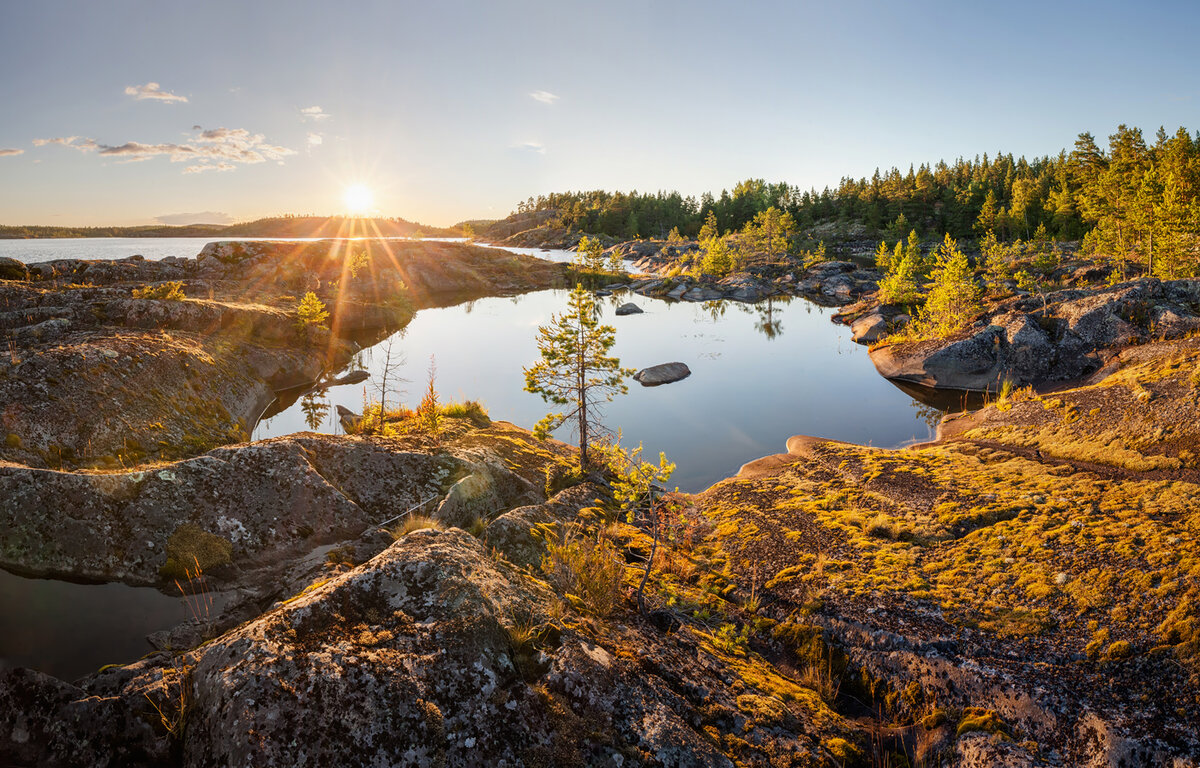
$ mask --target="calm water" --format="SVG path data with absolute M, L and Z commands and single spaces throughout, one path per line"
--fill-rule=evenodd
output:
M 75 679 L 111 663 L 129 663 L 153 650 L 145 638 L 150 633 L 172 627 L 189 618 L 182 598 L 168 596 L 150 587 L 132 587 L 121 584 L 83 584 L 47 579 L 26 578 L 0 570 L 0 664 L 31 667 L 67 680 Z
M 852 342 L 848 328 L 830 323 L 831 310 L 798 299 L 787 304 L 671 303 L 630 294 L 605 300 L 604 321 L 617 327 L 616 353 L 625 366 L 639 368 L 671 361 L 686 362 L 693 374 L 683 381 L 649 389 L 631 381 L 630 392 L 607 405 L 604 420 L 611 429 L 621 428 L 627 447 L 643 441 L 648 457 L 663 451 L 679 466 L 671 482 L 688 491 L 697 491 L 735 472 L 746 461 L 785 450 L 786 438 L 798 433 L 892 447 L 932 436 L 929 420 L 941 414 L 915 401 L 878 375 L 864 348 Z M 538 396 L 523 392 L 523 368 L 537 361 L 536 328 L 564 309 L 567 292 L 553 289 L 512 298 L 489 298 L 448 308 L 421 310 L 407 328 L 392 337 L 393 355 L 404 357 L 402 393 L 388 397 L 415 406 L 425 386 L 430 355 L 436 355 L 438 390 L 442 400 L 482 400 L 492 417 L 530 427 L 550 409 Z M 253 435 L 257 439 L 309 429 L 304 400 L 259 423 Z M 361 413 L 364 384 L 332 388 L 315 406 L 340 404 Z M 375 399 L 387 341 L 363 352 L 360 363 L 373 374 L 365 389 Z M 618 318 L 613 312 L 615 305 L 631 299 L 646 312 Z M 315 426 L 319 431 L 336 432 L 334 408 Z
M 109 260 L 125 258 L 134 255 L 141 255 L 148 260 L 160 260 L 169 256 L 184 258 L 195 258 L 207 243 L 222 241 L 259 241 L 263 240 L 303 242 L 314 241 L 321 238 L 234 238 L 211 237 L 207 238 L 100 238 L 0 239 L 0 257 L 8 257 L 27 263 L 34 263 L 59 259 L 90 259 Z

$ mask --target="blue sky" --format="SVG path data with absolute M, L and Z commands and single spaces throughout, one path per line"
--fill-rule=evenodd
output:
M 1200 4 L 1184 2 L 835 2 L 489 2 L 225 2 L 4 0 L 0 7 L 0 224 L 138 224 L 205 211 L 239 220 L 286 213 L 342 213 L 344 187 L 360 182 L 373 190 L 377 212 L 442 225 L 468 218 L 502 218 L 528 195 L 570 189 L 720 191 L 749 176 L 819 188 L 882 168 L 1003 150 L 1034 157 L 1070 147 L 1079 131 L 1091 131 L 1102 141 L 1122 121 L 1152 134 L 1158 127 L 1200 129 L 1200 49 L 1191 38 L 1200 26 Z

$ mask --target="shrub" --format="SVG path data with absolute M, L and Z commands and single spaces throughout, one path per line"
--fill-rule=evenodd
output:
M 963 711 L 963 715 L 956 729 L 956 735 L 961 736 L 970 732 L 985 732 L 991 734 L 1000 734 L 1009 737 L 1006 729 L 1006 725 L 1002 719 L 995 711 L 974 707 L 968 707 Z
M 298 323 L 302 329 L 309 326 L 326 327 L 326 322 L 329 316 L 324 303 L 310 290 L 305 295 L 299 304 L 297 310 Z
M 150 299 L 183 301 L 186 297 L 183 290 L 183 281 L 169 281 L 162 283 L 132 289 L 132 296 L 136 299 Z
M 547 553 L 542 560 L 541 567 L 551 584 L 575 604 L 600 617 L 609 616 L 621 602 L 624 582 L 625 567 L 615 546 L 604 537 L 592 538 L 573 527 L 558 536 L 548 535 Z
M 415 514 L 409 514 L 400 525 L 396 526 L 391 532 L 393 539 L 397 540 L 416 530 L 431 529 L 436 529 L 440 530 L 442 526 L 440 522 L 433 518 L 425 515 Z

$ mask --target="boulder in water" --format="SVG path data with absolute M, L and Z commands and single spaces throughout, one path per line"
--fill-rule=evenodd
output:
M 644 386 L 650 387 L 675 382 L 690 376 L 691 372 L 687 365 L 681 362 L 670 362 L 649 367 L 638 371 L 633 378 Z

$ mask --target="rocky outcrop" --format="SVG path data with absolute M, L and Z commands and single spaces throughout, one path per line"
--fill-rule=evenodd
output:
M 1123 348 L 1155 339 L 1181 338 L 1200 329 L 1200 281 L 1184 280 L 1164 282 L 1149 278 L 1109 287 L 1065 290 L 1051 293 L 1044 298 L 1021 296 L 992 304 L 971 327 L 949 338 L 881 345 L 872 349 L 871 358 L 882 376 L 939 388 L 997 390 L 1006 380 L 1017 386 L 1077 380 L 1095 371 Z
M 523 478 L 497 457 L 494 441 L 505 449 L 531 441 L 528 433 L 501 423 L 475 434 L 471 447 L 447 446 L 447 452 L 437 453 L 415 446 L 406 449 L 384 439 L 299 435 L 215 450 L 201 456 L 148 470 L 97 475 L 0 464 L 0 564 L 26 573 L 144 584 L 169 582 L 198 555 L 206 571 L 231 566 L 227 576 L 236 580 L 236 570 L 309 551 L 317 546 L 356 537 L 373 524 L 395 517 L 421 503 L 447 495 L 440 513 L 450 524 L 465 525 L 476 515 L 486 521 L 500 511 L 544 498 L 536 481 L 544 475 L 536 461 Z
M 618 316 L 623 316 L 643 313 L 643 311 L 638 305 L 631 302 L 626 302 L 616 308 L 615 313 Z
M 799 280 L 791 273 L 770 279 L 746 273 L 738 273 L 716 280 L 710 278 L 698 279 L 685 275 L 644 279 L 633 282 L 629 288 L 640 294 L 668 299 L 699 302 L 725 300 L 753 303 L 775 296 L 802 296 L 822 305 L 837 306 L 848 304 L 878 289 L 878 274 L 872 270 L 865 270 L 850 262 L 820 262 L 801 272 Z
M 648 367 L 637 371 L 632 378 L 646 387 L 652 387 L 675 382 L 690 376 L 691 372 L 686 364 L 679 362 L 671 362 Z

